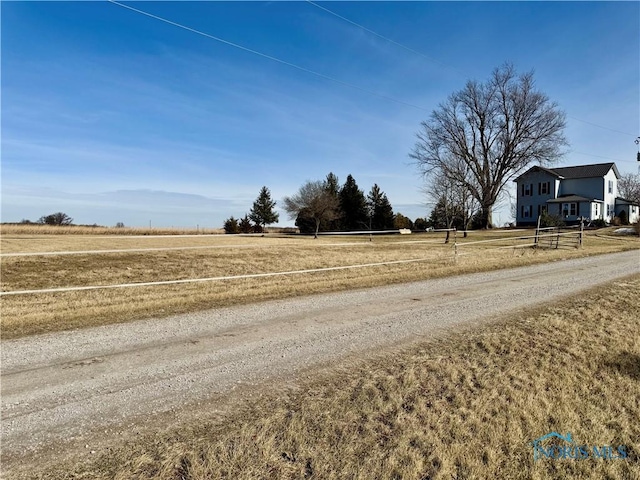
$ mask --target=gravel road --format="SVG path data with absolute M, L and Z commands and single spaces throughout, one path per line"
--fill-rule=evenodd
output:
M 82 438 L 90 431 L 102 431 L 143 420 L 165 412 L 180 412 L 184 405 L 206 400 L 218 393 L 228 392 L 240 383 L 253 384 L 277 377 L 293 376 L 302 369 L 324 366 L 352 355 L 364 355 L 395 345 L 429 337 L 458 324 L 481 321 L 496 315 L 545 302 L 627 275 L 640 273 L 640 254 L 634 251 L 551 263 L 547 264 L 348 292 L 276 301 L 116 325 L 2 341 L 1 372 L 2 453 L 5 460 L 28 452 Z

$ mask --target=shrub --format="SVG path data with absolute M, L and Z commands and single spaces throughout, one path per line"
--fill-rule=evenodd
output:
M 422 231 L 426 230 L 429 225 L 426 219 L 422 218 L 417 218 L 414 223 L 414 229 Z
M 233 216 L 224 221 L 224 229 L 226 234 L 238 234 L 239 232 L 239 227 L 237 219 L 236 220 Z
M 629 223 L 626 211 L 624 210 L 623 209 L 620 213 L 620 215 L 618 216 L 620 224 L 623 225 L 628 225 Z
M 607 226 L 607 224 L 605 220 L 601 219 L 596 219 L 591 222 L 591 225 L 596 228 L 603 228 Z
M 545 212 L 541 214 L 540 221 L 540 227 L 544 228 L 545 227 L 558 227 L 566 225 L 563 220 L 560 216 L 550 214 Z
M 249 218 L 248 215 L 244 215 L 246 216 L 242 218 L 239 223 L 239 232 L 247 234 L 248 233 L 252 233 L 253 229 L 253 227 Z

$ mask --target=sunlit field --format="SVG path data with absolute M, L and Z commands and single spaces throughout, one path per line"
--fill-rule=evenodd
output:
M 607 231 L 587 232 L 581 249 L 576 242 L 557 250 L 530 249 L 532 230 L 500 230 L 452 235 L 446 245 L 443 232 L 406 235 L 356 236 L 347 235 L 323 236 L 316 240 L 303 236 L 274 234 L 242 236 L 236 235 L 136 235 L 41 234 L 36 228 L 31 234 L 19 233 L 4 227 L 1 240 L 2 292 L 44 291 L 2 295 L 2 334 L 4 338 L 133 320 L 256 301 L 412 281 L 457 274 L 532 264 L 560 259 L 640 248 L 638 237 L 603 236 Z M 128 287 L 97 288 L 75 291 L 46 291 L 82 287 L 118 286 L 124 284 Z M 168 282 L 160 285 L 140 286 L 136 284 Z

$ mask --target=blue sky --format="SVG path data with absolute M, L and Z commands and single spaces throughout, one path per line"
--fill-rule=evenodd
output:
M 349 173 L 366 193 L 377 182 L 396 210 L 411 218 L 429 215 L 421 178 L 408 157 L 421 122 L 451 93 L 462 88 L 468 79 L 486 80 L 494 68 L 511 61 L 519 71 L 535 70 L 536 85 L 566 112 L 570 150 L 558 166 L 615 161 L 621 173 L 637 171 L 635 138 L 640 134 L 640 2 L 318 2 L 327 9 L 420 53 L 414 53 L 359 28 L 307 2 L 123 2 L 135 8 L 355 86 L 349 87 L 106 2 L 1 2 L 2 40 L 2 221 L 37 220 L 40 216 L 62 210 L 82 224 L 145 226 L 220 227 L 227 216 L 244 216 L 263 185 L 269 187 L 278 206 L 307 180 L 321 179 L 333 171 L 343 183 Z M 511 220 L 505 205 L 494 213 L 496 223 Z M 294 225 L 282 211 L 280 225 Z

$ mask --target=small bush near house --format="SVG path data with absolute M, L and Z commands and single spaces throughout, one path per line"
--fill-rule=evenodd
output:
M 618 218 L 621 225 L 628 225 L 629 223 L 626 211 L 622 210 L 617 218 Z
M 557 227 L 564 226 L 565 224 L 561 217 L 556 215 L 548 214 L 547 212 L 543 212 L 540 218 L 540 227 Z
M 593 227 L 598 228 L 603 228 L 607 226 L 607 223 L 602 219 L 596 219 L 591 222 Z

